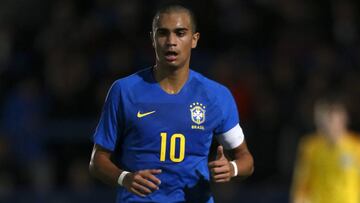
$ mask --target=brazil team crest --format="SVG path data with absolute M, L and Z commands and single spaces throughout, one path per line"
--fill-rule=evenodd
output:
M 199 125 L 205 122 L 205 112 L 206 106 L 198 102 L 191 104 L 190 107 L 191 117 L 192 121 L 198 125 Z

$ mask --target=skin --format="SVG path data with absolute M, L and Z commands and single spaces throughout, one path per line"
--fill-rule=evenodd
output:
M 197 46 L 200 34 L 192 30 L 190 17 L 186 11 L 176 11 L 160 14 L 156 25 L 151 33 L 152 42 L 156 55 L 156 64 L 154 68 L 154 77 L 160 85 L 163 90 L 169 94 L 174 94 L 178 93 L 187 81 L 189 74 L 189 67 L 191 50 Z M 117 180 L 122 171 L 110 159 L 112 152 L 105 149 L 100 146 L 95 144 L 93 150 L 89 168 L 91 174 L 106 183 L 117 187 Z M 123 186 L 129 191 L 140 196 L 145 196 L 150 194 L 154 191 L 159 189 L 161 182 L 155 175 L 161 173 L 161 169 L 146 169 L 135 172 L 132 172 L 126 175 L 123 182 Z M 225 156 L 223 150 L 222 145 L 218 149 L 218 155 L 217 159 L 209 164 L 209 168 L 212 178 L 216 182 L 226 182 L 230 180 L 234 173 L 233 167 Z M 234 156 L 239 172 L 238 176 L 249 176 L 253 171 L 253 159 L 244 142 L 238 147 L 229 151 Z M 169 51 L 177 54 L 175 55 L 166 55 Z
M 200 36 L 199 33 L 192 30 L 190 18 L 187 12 L 173 12 L 160 14 L 156 26 L 151 34 L 152 43 L 156 54 L 156 64 L 154 70 L 155 79 L 157 80 L 164 91 L 170 94 L 175 94 L 179 92 L 187 80 L 188 79 L 191 50 L 196 47 Z M 174 58 L 174 60 L 170 60 L 166 57 L 166 53 L 170 51 L 177 54 Z
M 340 105 L 336 105 L 322 104 L 320 103 L 315 106 L 314 114 L 314 118 L 317 130 L 331 143 L 337 143 L 340 139 L 342 135 L 344 135 L 347 130 L 347 115 L 346 111 L 344 107 Z
M 222 146 L 220 145 L 217 149 L 217 155 L 216 159 L 208 164 L 212 180 L 217 183 L 227 182 L 231 180 L 234 176 L 234 170 L 233 166 L 226 157 Z M 238 177 L 244 178 L 251 175 L 254 169 L 253 164 L 253 158 L 247 147 L 246 143 L 244 141 L 242 144 L 235 148 L 227 151 L 230 155 L 234 156 L 234 160 L 236 163 L 238 170 Z

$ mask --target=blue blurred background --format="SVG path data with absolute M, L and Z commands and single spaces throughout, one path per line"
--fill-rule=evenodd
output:
M 164 1 L 146 0 L 48 0 L 0 0 L 0 202 L 51 202 L 114 202 L 115 190 L 89 177 L 87 169 L 92 147 L 91 137 L 94 130 L 108 89 L 113 81 L 154 63 L 154 54 L 149 36 L 152 18 L 156 7 Z M 343 0 L 303 1 L 299 0 L 209 0 L 205 1 L 187 1 L 197 16 L 201 38 L 197 48 L 192 54 L 192 68 L 228 86 L 231 90 L 238 104 L 241 121 L 249 147 L 255 158 L 255 174 L 243 182 L 213 185 L 217 202 L 274 203 L 288 202 L 289 190 L 298 140 L 304 134 L 313 130 L 312 107 L 314 98 L 323 92 L 331 90 L 342 92 L 345 96 L 350 113 L 351 129 L 360 131 L 360 62 L 359 29 L 359 2 Z

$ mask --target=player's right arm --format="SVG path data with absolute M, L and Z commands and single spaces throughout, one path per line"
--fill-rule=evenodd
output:
M 104 182 L 110 185 L 117 186 L 122 186 L 132 193 L 142 196 L 147 195 L 158 188 L 158 184 L 160 184 L 160 180 L 153 175 L 160 173 L 160 170 L 155 170 L 151 169 L 138 171 L 125 174 L 119 167 L 112 162 L 111 157 L 112 153 L 115 149 L 116 141 L 121 138 L 118 137 L 122 128 L 122 124 L 121 120 L 123 120 L 122 113 L 123 110 L 121 92 L 121 83 L 120 80 L 114 82 L 108 92 L 100 119 L 93 137 L 94 145 L 89 166 L 90 174 Z M 121 176 L 122 172 L 125 177 Z
M 89 167 L 90 174 L 99 179 L 103 182 L 110 185 L 117 186 L 119 185 L 119 177 L 123 170 L 119 169 L 111 160 L 111 156 L 112 152 L 104 148 L 99 145 L 95 144 L 93 148 L 92 154 L 90 162 Z M 160 188 L 158 187 L 160 180 L 154 175 L 161 173 L 161 170 L 157 169 L 145 169 L 147 170 L 142 170 L 132 173 L 127 173 L 122 182 L 122 186 L 126 188 L 129 191 L 133 193 L 141 196 L 145 196 Z

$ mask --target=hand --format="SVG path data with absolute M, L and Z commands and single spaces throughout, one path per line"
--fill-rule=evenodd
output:
M 145 196 L 150 194 L 156 190 L 158 190 L 161 182 L 161 181 L 154 175 L 162 173 L 160 169 L 149 169 L 145 170 L 141 170 L 134 173 L 130 173 L 126 175 L 123 182 L 123 186 L 129 191 L 140 196 Z
M 223 148 L 220 144 L 217 149 L 217 153 L 216 160 L 211 162 L 208 164 L 212 179 L 213 179 L 213 181 L 218 183 L 221 182 L 229 182 L 234 173 L 234 170 L 232 165 L 225 156 L 223 150 Z

